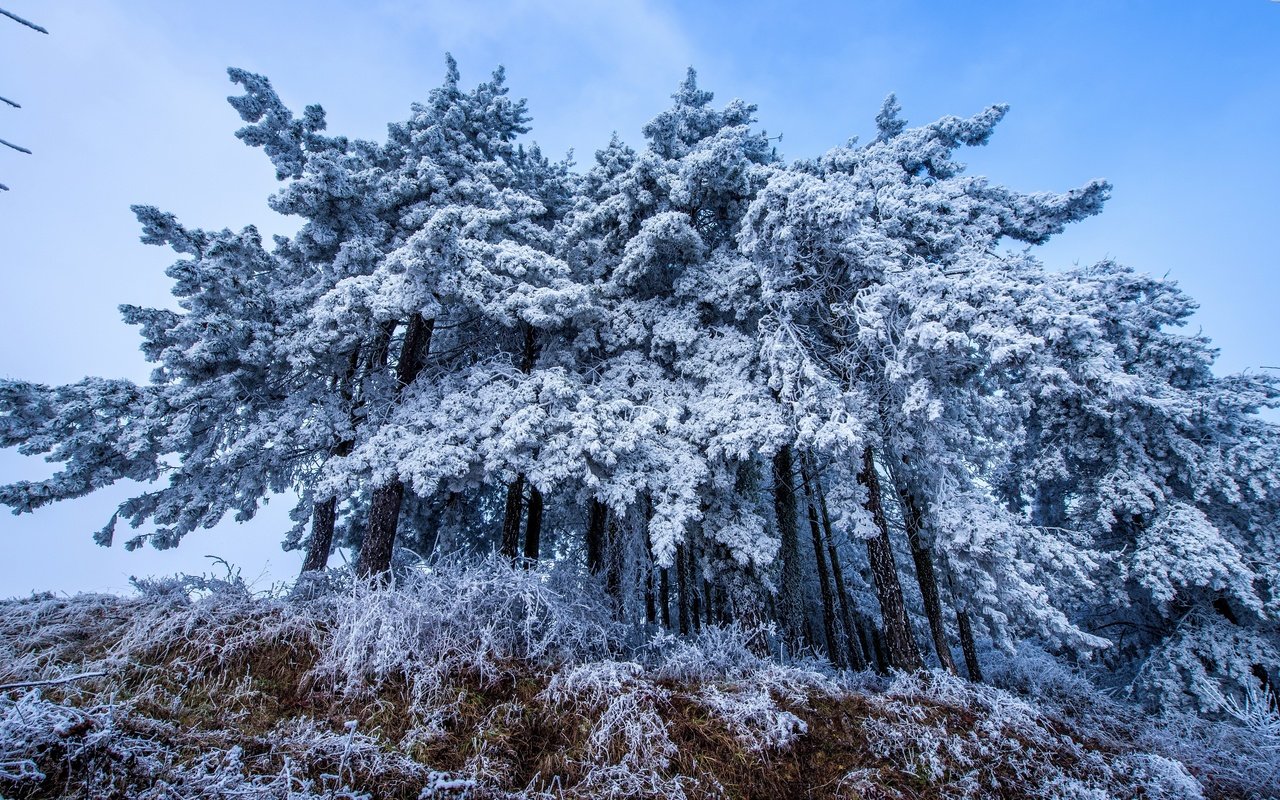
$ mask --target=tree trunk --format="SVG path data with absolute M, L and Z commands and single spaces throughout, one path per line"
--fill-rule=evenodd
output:
M 873 450 L 868 446 L 864 451 L 862 468 L 857 480 L 867 489 L 868 497 L 865 507 L 873 517 L 879 535 L 867 540 L 868 557 L 882 613 L 888 662 L 891 668 L 916 671 L 924 666 L 911 631 L 892 551 L 879 480 L 875 467 Z
M 714 595 L 712 586 L 709 580 L 704 578 L 702 587 L 703 589 L 703 600 L 705 612 L 705 624 L 708 626 L 714 625 Z
M 967 611 L 961 608 L 956 608 L 956 614 L 963 655 L 970 680 L 977 683 L 983 682 L 983 677 L 977 653 L 969 616 Z
M 502 531 L 501 554 L 510 561 L 514 563 L 519 552 L 520 536 L 520 526 L 523 510 L 523 495 L 525 479 L 524 474 L 519 474 L 507 487 L 504 516 Z
M 505 504 L 501 551 L 502 555 L 514 563 L 520 553 L 520 531 L 521 521 L 524 511 L 524 488 L 527 480 L 524 474 L 520 473 L 508 488 Z M 527 323 L 521 323 L 523 342 L 520 365 L 521 373 L 528 375 L 531 371 L 537 354 L 535 329 Z M 533 499 L 531 495 L 529 504 L 532 508 Z M 536 527 L 540 531 L 540 519 Z
M 868 631 L 868 627 L 864 625 L 860 616 L 853 620 L 858 646 L 863 658 L 863 668 L 874 665 L 877 671 L 885 671 L 875 649 L 873 640 Z
M 333 539 L 336 516 L 336 498 L 330 498 L 314 505 L 310 539 L 302 568 L 302 572 L 323 570 L 327 565 Z
M 336 519 L 337 499 L 331 497 L 314 505 L 312 530 L 302 572 L 322 570 L 326 567 L 330 554 Z M 353 430 L 357 424 L 356 409 L 353 384 L 359 364 L 360 349 L 357 347 L 351 352 L 346 374 L 334 382 L 334 388 L 339 391 L 344 405 L 348 411 L 348 420 Z M 346 457 L 354 447 L 354 439 L 344 439 L 331 448 L 330 457 Z M 381 348 L 385 354 L 386 345 L 382 343 Z
M 696 558 L 692 547 L 688 547 L 687 551 L 688 563 L 688 584 L 690 588 L 690 616 L 693 633 L 698 633 L 701 628 L 701 598 L 698 586 L 699 582 Z
M 369 521 L 356 565 L 356 572 L 359 577 L 365 578 L 389 572 L 404 488 L 402 481 L 397 477 L 374 489 L 371 500 Z M 394 395 L 397 401 L 404 388 L 414 381 L 424 365 L 430 345 L 435 319 L 426 320 L 419 314 L 414 314 L 407 327 L 397 365 L 397 382 Z
M 977 652 L 968 610 L 957 593 L 951 573 L 946 567 L 944 562 L 943 570 L 946 578 L 956 614 L 958 631 L 967 672 L 971 681 L 978 683 L 983 682 L 983 677 Z
M 823 626 L 828 658 L 835 667 L 844 666 L 842 654 L 838 645 L 835 624 L 834 600 L 826 556 L 824 552 L 818 510 L 812 478 L 809 468 L 802 462 L 801 468 L 806 497 L 806 508 L 814 553 L 822 604 Z
M 535 566 L 540 559 L 540 541 L 544 510 L 544 501 L 542 493 L 531 482 L 530 486 L 525 535 L 524 550 L 524 556 L 526 560 L 526 567 Z
M 586 555 L 588 572 L 593 575 L 599 574 L 604 569 L 604 539 L 607 508 L 603 502 L 592 499 L 589 506 L 588 522 L 586 532 Z
M 805 625 L 803 607 L 803 573 L 801 567 L 792 451 L 790 446 L 784 446 L 773 458 L 774 499 L 775 514 L 780 536 L 781 579 L 778 595 L 778 617 L 783 636 L 790 647 L 795 647 L 802 643 L 805 637 Z
M 615 512 L 608 515 L 605 551 L 606 567 L 605 575 L 606 591 L 611 600 L 616 618 L 622 619 L 625 609 L 623 593 L 622 573 L 623 567 L 623 555 Z
M 844 632 L 850 667 L 859 671 L 865 669 L 869 659 L 864 654 L 864 646 L 855 628 L 850 601 L 837 548 L 835 542 L 824 493 L 815 465 L 811 462 L 809 467 L 812 474 L 814 492 L 818 501 L 818 506 L 839 607 L 842 626 Z
M 669 570 L 666 568 L 661 568 L 659 575 L 659 605 L 661 621 L 664 628 L 670 630 L 672 626 L 670 607 L 670 581 Z
M 657 620 L 657 606 L 655 592 L 652 563 L 650 563 L 646 569 L 645 582 L 645 604 L 646 624 L 651 626 L 656 624 Z
M 923 520 L 920 508 L 913 494 L 900 484 L 897 489 L 902 509 L 904 522 L 914 563 L 917 579 L 937 656 L 942 667 L 952 674 L 958 674 L 947 640 L 935 569 L 931 552 L 924 544 L 920 536 Z
M 684 545 L 678 545 L 676 549 L 677 584 L 678 602 L 678 617 L 680 635 L 688 635 L 691 629 L 687 566 Z

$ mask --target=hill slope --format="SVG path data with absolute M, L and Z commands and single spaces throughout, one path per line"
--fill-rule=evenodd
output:
M 0 794 L 7 798 L 335 798 L 638 797 L 661 798 L 1242 797 L 1265 797 L 1280 775 L 1276 737 L 1192 719 L 1149 721 L 1097 694 L 1087 683 L 1043 657 L 1008 657 L 990 669 L 1004 689 L 968 683 L 937 671 L 884 677 L 833 672 L 817 662 L 782 664 L 752 653 L 752 633 L 738 628 L 706 630 L 694 640 L 663 635 L 639 642 L 636 631 L 611 622 L 603 600 L 559 584 L 569 578 L 486 564 L 435 566 L 430 575 L 407 575 L 396 589 L 354 585 L 334 576 L 285 596 L 254 596 L 235 580 L 186 579 L 141 584 L 140 596 L 39 596 L 0 603 Z

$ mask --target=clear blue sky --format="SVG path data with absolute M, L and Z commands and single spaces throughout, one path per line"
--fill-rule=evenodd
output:
M 117 318 L 118 304 L 167 305 L 166 252 L 140 245 L 130 203 L 157 204 L 192 225 L 288 232 L 295 224 L 268 211 L 264 200 L 276 184 L 267 160 L 232 137 L 240 121 L 224 99 L 232 90 L 224 71 L 231 64 L 267 74 L 290 106 L 323 103 L 333 131 L 375 139 L 440 81 L 446 49 L 458 58 L 466 84 L 504 63 L 514 93 L 529 98 L 536 140 L 553 155 L 574 147 L 582 163 L 616 131 L 634 145 L 644 122 L 661 109 L 690 64 L 721 103 L 737 96 L 758 104 L 762 127 L 781 134 L 786 157 L 808 157 L 869 131 L 882 98 L 894 90 L 915 124 L 1005 101 L 1013 108 L 988 148 L 970 152 L 971 171 L 1023 190 L 1064 189 L 1101 176 L 1116 185 L 1108 209 L 1040 250 L 1050 264 L 1086 263 L 1106 257 L 1177 279 L 1203 306 L 1196 322 L 1220 345 L 1222 371 L 1280 365 L 1280 278 L 1276 278 L 1280 165 L 1280 3 L 1258 0 L 962 2 L 701 3 L 563 0 L 426 0 L 178 3 L 147 0 L 0 0 L 5 8 L 48 27 L 47 37 L 0 19 L 0 94 L 24 104 L 20 111 L 0 107 L 0 137 L 34 149 L 29 157 L 0 148 L 0 227 L 0 375 L 49 382 L 69 382 L 88 374 L 146 379 L 135 333 Z M 0 595 L 127 588 L 127 575 L 205 570 L 204 554 L 221 555 L 264 581 L 292 577 L 301 559 L 278 549 L 288 503 L 283 498 L 249 526 L 224 525 L 166 553 L 98 549 L 90 541 L 128 487 L 18 517 L 0 514 Z M 0 483 L 44 474 L 48 465 L 0 451 Z

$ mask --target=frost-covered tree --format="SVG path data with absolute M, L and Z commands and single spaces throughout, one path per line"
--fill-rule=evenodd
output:
M 915 670 L 929 663 L 956 672 L 955 637 L 970 677 L 981 680 L 979 635 L 1010 653 L 1025 641 L 1097 667 L 1153 705 L 1222 715 L 1275 687 L 1280 649 L 1278 430 L 1257 414 L 1280 403 L 1280 383 L 1257 375 L 1217 377 L 1208 339 L 1179 332 L 1195 307 L 1173 284 L 1111 265 L 1049 270 L 1027 249 L 1101 209 L 1109 187 L 1098 180 L 1064 193 L 1022 193 L 965 173 L 956 153 L 988 141 L 1005 107 L 909 128 L 892 96 L 879 111 L 875 139 L 786 165 L 755 121 L 755 107 L 736 100 L 718 108 L 691 71 L 634 150 L 614 138 L 581 174 L 519 140 L 529 130 L 526 106 L 509 98 L 503 71 L 467 91 L 451 58 L 442 84 L 379 144 L 329 135 L 318 105 L 293 115 L 264 77 L 232 69 L 243 141 L 266 152 L 282 184 L 271 206 L 302 224 L 268 249 L 255 231 L 199 231 L 151 207 L 137 207 L 146 242 L 172 247 L 175 309 L 123 308 L 156 368 L 148 385 L 91 378 L 62 388 L 0 381 L 0 443 L 63 465 L 51 479 L 0 487 L 0 499 L 20 513 L 124 479 L 163 483 L 122 504 L 120 515 L 162 547 L 231 513 L 246 519 L 274 492 L 299 495 L 287 546 L 307 545 L 306 570 L 323 568 L 334 545 L 357 547 L 359 576 L 385 576 L 399 551 L 497 551 L 532 568 L 548 558 L 582 568 L 575 591 L 607 593 L 611 612 L 640 630 L 663 626 L 686 634 L 729 621 L 777 625 L 753 644 L 823 654 L 836 666 Z
M 1069 193 L 1024 195 L 965 175 L 952 153 L 961 146 L 984 145 L 1006 109 L 995 106 L 970 119 L 949 117 L 918 129 L 907 129 L 891 96 L 877 118 L 878 136 L 865 148 L 852 144 L 777 174 L 753 205 L 743 242 L 761 269 L 762 292 L 771 312 L 762 329 L 783 396 L 803 411 L 812 444 L 832 458 L 861 462 L 850 497 L 862 496 L 861 504 L 846 503 L 845 518 L 866 540 L 892 664 L 908 667 L 919 663 L 893 561 L 879 470 L 895 475 L 920 587 L 941 664 L 949 662 L 929 548 L 922 541 L 925 513 L 949 485 L 969 486 L 983 465 L 983 444 L 999 437 L 1009 399 L 1001 383 L 1005 360 L 1030 341 L 1027 332 L 1006 326 L 1003 311 L 1015 300 L 1017 272 L 994 250 L 1004 238 L 1038 244 L 1070 222 L 1098 211 L 1108 187 L 1099 181 Z M 859 520 L 858 504 L 870 518 Z
M 1025 505 L 1038 526 L 1088 537 L 1106 556 L 1105 599 L 1079 611 L 1084 622 L 1117 643 L 1108 660 L 1124 676 L 1139 667 L 1141 688 L 1158 704 L 1220 711 L 1223 697 L 1274 686 L 1277 664 L 1275 627 L 1276 457 L 1280 431 L 1256 414 L 1277 404 L 1277 381 L 1260 375 L 1217 376 L 1211 371 L 1215 354 L 1205 337 L 1179 332 L 1196 305 L 1171 282 L 1105 263 L 1055 276 L 1061 293 L 1071 296 L 1096 333 L 1088 349 L 1072 343 L 1073 357 L 1058 359 L 1058 372 L 1027 386 L 1038 400 L 1028 408 L 1027 431 L 1004 480 L 1014 505 Z M 1181 667 L 1183 679 L 1149 677 L 1201 658 L 1176 649 L 1225 623 L 1239 631 L 1221 642 L 1237 641 L 1249 656 L 1207 658 L 1220 684 L 1206 684 Z
M 652 552 L 659 586 L 675 584 L 680 624 L 685 629 L 727 597 L 744 614 L 758 605 L 757 589 L 774 560 L 776 546 L 768 503 L 761 501 L 759 489 L 770 468 L 766 458 L 785 444 L 786 428 L 757 364 L 752 328 L 755 322 L 754 269 L 737 247 L 736 236 L 744 211 L 777 158 L 766 135 L 753 129 L 754 107 L 735 100 L 718 110 L 691 70 L 668 109 L 645 126 L 646 147 L 638 153 L 615 140 L 596 156 L 596 167 L 584 177 L 581 198 L 566 223 L 565 257 L 584 281 L 591 280 L 603 315 L 598 325 L 578 337 L 580 364 L 588 370 L 589 391 L 633 409 L 614 422 L 592 422 L 595 429 L 622 424 L 631 430 L 609 442 L 587 432 L 586 438 L 608 448 L 589 454 L 583 486 L 587 501 L 603 503 L 617 516 L 643 504 L 647 545 Z M 600 403 L 599 411 L 617 414 L 618 407 Z

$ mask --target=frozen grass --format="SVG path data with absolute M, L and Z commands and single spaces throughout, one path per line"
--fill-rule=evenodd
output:
M 0 683 L 48 681 L 102 671 L 107 675 L 0 692 L 0 796 L 7 798 L 409 798 L 778 798 L 795 797 L 979 798 L 994 797 L 1123 798 L 1265 797 L 1277 784 L 1280 753 L 1274 710 L 1257 702 L 1233 706 L 1238 720 L 1212 724 L 1184 716 L 1153 721 L 1098 693 L 1082 676 L 1031 650 L 989 664 L 996 687 L 974 685 L 937 672 L 882 677 L 836 673 L 818 662 L 781 664 L 758 653 L 769 631 L 712 627 L 687 640 L 660 634 L 635 648 L 636 631 L 613 621 L 596 587 L 575 574 L 528 571 L 490 562 L 433 564 L 390 589 L 332 574 L 288 594 L 253 595 L 237 579 L 179 579 L 141 584 L 139 596 L 34 597 L 0 603 Z

